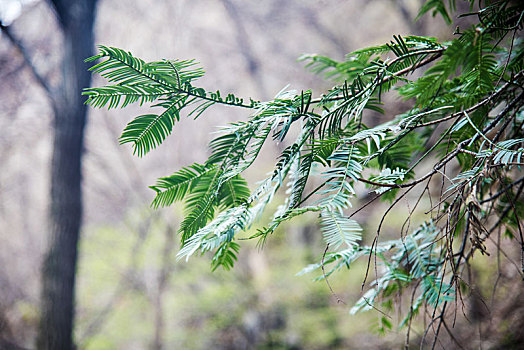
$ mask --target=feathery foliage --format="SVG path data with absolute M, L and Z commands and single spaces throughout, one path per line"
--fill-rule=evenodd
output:
M 523 25 L 524 4 L 513 0 L 478 2 L 479 9 L 463 16 L 476 16 L 477 22 L 470 28 L 455 31 L 452 41 L 440 42 L 435 38 L 415 36 L 394 36 L 390 43 L 351 52 L 342 62 L 320 55 L 306 55 L 301 58 L 309 69 L 334 81 L 333 88 L 314 99 L 312 91 L 281 91 L 271 101 L 246 103 L 231 94 L 222 99 L 220 92 L 210 93 L 192 85 L 204 73 L 193 60 L 145 62 L 120 49 L 100 46 L 100 54 L 87 60 L 99 62 L 90 69 L 106 78 L 112 85 L 84 90 L 90 106 L 112 108 L 149 103 L 161 112 L 135 117 L 124 130 L 120 142 L 133 144 L 135 154 L 142 156 L 163 142 L 183 115 L 197 117 L 217 103 L 243 108 L 250 112 L 246 120 L 227 125 L 210 143 L 211 154 L 205 164 L 194 164 L 159 180 L 152 188 L 157 194 L 151 205 L 156 208 L 170 206 L 176 201 L 185 201 L 186 215 L 180 227 L 182 246 L 178 256 L 187 258 L 196 253 L 213 252 L 212 267 L 230 269 L 236 260 L 240 247 L 237 234 L 248 229 L 272 201 L 284 198 L 270 222 L 250 237 L 264 242 L 282 223 L 313 212 L 319 216 L 319 230 L 328 245 L 320 261 L 305 268 L 300 274 L 322 269 L 321 279 L 326 279 L 364 255 L 368 258 L 368 271 L 374 259 L 376 278 L 350 312 L 378 309 L 391 312 L 393 294 L 409 290 L 413 297 L 401 326 L 410 327 L 412 319 L 422 307 L 431 308 L 434 322 L 438 323 L 435 340 L 452 301 L 458 301 L 462 271 L 476 252 L 488 253 L 485 243 L 493 232 L 504 228 L 512 241 L 520 247 L 523 262 L 519 274 L 524 274 L 524 246 L 520 218 L 524 210 L 524 202 L 520 199 L 524 186 L 521 168 L 524 154 L 524 42 L 519 38 Z M 421 196 L 410 205 L 408 221 L 415 210 L 432 215 L 410 234 L 398 233 L 399 239 L 381 242 L 380 233 L 386 214 L 416 187 L 423 189 Z M 358 208 L 352 209 L 359 183 L 374 191 L 374 200 L 380 198 L 391 202 L 374 235 L 351 218 Z M 289 145 L 279 156 L 272 171 L 252 193 L 241 174 L 252 165 L 266 142 L 285 142 Z M 451 24 L 455 11 L 455 1 L 428 0 L 419 12 L 438 14 Z M 413 106 L 393 117 L 381 103 L 385 92 L 396 93 Z M 386 122 L 370 127 L 366 126 L 368 111 L 386 113 Z M 422 196 L 427 196 L 432 206 L 423 210 L 418 208 Z M 293 125 L 299 130 L 292 140 L 289 131 Z M 385 315 L 382 324 L 387 328 L 393 327 Z

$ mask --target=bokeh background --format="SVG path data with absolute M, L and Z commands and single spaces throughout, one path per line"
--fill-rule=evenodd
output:
M 365 262 L 356 265 L 349 271 L 330 279 L 333 289 L 346 304 L 338 302 L 325 283 L 311 281 L 317 275 L 295 276 L 303 267 L 320 259 L 325 248 L 313 217 L 284 226 L 273 235 L 261 251 L 254 242 L 244 243 L 236 267 L 231 271 L 210 271 L 210 256 L 192 258 L 189 262 L 175 260 L 180 241 L 176 234 L 184 209 L 178 206 L 155 211 L 148 207 L 155 193 L 147 188 L 159 177 L 168 175 L 182 166 L 205 161 L 208 154 L 207 144 L 218 126 L 246 117 L 241 111 L 216 106 L 197 120 L 181 120 L 168 141 L 142 159 L 132 156 L 131 148 L 117 144 L 123 126 L 141 110 L 136 106 L 122 110 L 89 110 L 83 170 L 84 214 L 78 270 L 75 338 L 78 349 L 359 349 L 398 348 L 404 343 L 404 331 L 382 333 L 377 312 L 349 316 L 349 309 L 360 296 Z M 96 43 L 125 49 L 146 60 L 169 58 L 193 58 L 201 62 L 207 73 L 200 83 L 202 87 L 260 100 L 270 99 L 285 87 L 313 90 L 316 97 L 329 88 L 331 83 L 308 72 L 297 58 L 306 53 L 319 53 L 340 60 L 354 49 L 390 41 L 394 34 L 429 34 L 445 39 L 453 33 L 441 20 L 427 17 L 413 21 L 422 2 L 418 0 L 258 0 L 99 0 L 95 25 Z M 26 348 L 34 348 L 39 311 L 40 269 L 47 238 L 52 132 L 52 107 L 16 47 L 2 34 L 0 46 L 0 336 Z M 52 82 L 59 79 L 62 39 L 52 7 L 44 0 L 0 0 L 0 18 L 22 42 L 39 72 Z M 281 145 L 270 145 L 247 177 L 252 185 L 272 169 Z M 382 203 L 363 211 L 357 219 L 365 229 L 373 227 L 381 215 Z M 370 114 L 370 125 L 395 115 L 405 102 L 389 98 L 385 116 Z M 391 214 L 384 235 L 394 237 L 403 223 L 402 212 Z M 422 336 L 423 325 L 414 327 L 414 338 Z M 104 84 L 100 77 L 94 77 L 93 86 Z

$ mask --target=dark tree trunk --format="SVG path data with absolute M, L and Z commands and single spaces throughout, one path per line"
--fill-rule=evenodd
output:
M 87 57 L 91 56 L 93 51 L 93 29 L 96 0 L 53 0 L 52 3 L 56 11 L 64 36 L 62 84 L 53 102 L 55 116 L 53 153 L 51 167 L 51 195 L 49 245 L 44 259 L 42 275 L 41 318 L 38 332 L 37 349 L 54 350 L 73 349 L 74 294 L 77 248 L 82 216 L 81 166 L 83 147 L 83 138 L 87 110 L 80 92 L 90 84 L 90 74 L 87 70 L 88 66 L 82 61 Z

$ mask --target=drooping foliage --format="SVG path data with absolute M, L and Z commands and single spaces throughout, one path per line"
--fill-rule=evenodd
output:
M 411 318 L 424 306 L 433 309 L 434 320 L 439 320 L 436 339 L 449 302 L 457 299 L 464 264 L 468 264 L 475 252 L 486 253 L 485 243 L 493 232 L 503 229 L 511 240 L 524 249 L 523 236 L 519 219 L 524 213 L 524 203 L 520 198 L 523 189 L 524 125 L 524 43 L 520 37 L 523 24 L 524 5 L 521 1 L 504 1 L 471 2 L 471 12 L 463 15 L 477 19 L 472 27 L 455 30 L 453 40 L 442 42 L 432 37 L 394 36 L 391 42 L 349 53 L 342 62 L 318 55 L 308 55 L 301 58 L 309 69 L 335 82 L 333 88 L 316 98 L 312 91 L 281 91 L 269 102 L 245 101 L 231 94 L 224 98 L 220 92 L 208 92 L 194 84 L 204 73 L 193 60 L 147 62 L 119 49 L 100 46 L 100 54 L 87 60 L 99 62 L 90 69 L 108 79 L 111 85 L 85 90 L 90 106 L 111 108 L 124 107 L 131 103 L 150 104 L 160 112 L 135 117 L 124 130 L 120 142 L 133 144 L 135 154 L 141 157 L 163 142 L 183 115 L 197 117 L 217 103 L 247 109 L 247 120 L 229 124 L 210 143 L 211 154 L 204 164 L 193 164 L 159 180 L 152 188 L 157 193 L 152 205 L 156 208 L 169 206 L 178 201 L 185 201 L 186 215 L 180 227 L 182 246 L 178 256 L 187 259 L 195 253 L 213 252 L 212 267 L 232 268 L 239 250 L 239 233 L 248 229 L 273 200 L 284 198 L 270 222 L 250 236 L 263 242 L 284 222 L 312 212 L 319 217 L 319 229 L 328 247 L 321 261 L 305 268 L 301 273 L 322 270 L 322 280 L 364 256 L 375 261 L 376 278 L 351 312 L 388 306 L 394 293 L 411 290 L 411 305 L 401 326 L 410 325 Z M 380 241 L 380 232 L 385 216 L 415 187 L 433 201 L 426 223 L 392 241 Z M 365 232 L 352 217 L 360 209 L 351 207 L 357 183 L 364 183 L 374 194 L 372 200 L 385 199 L 391 203 L 376 232 Z M 251 191 L 241 174 L 253 164 L 266 142 L 283 142 L 288 145 L 279 156 L 272 172 Z M 398 94 L 413 106 L 380 125 L 368 127 L 367 110 L 383 113 L 382 98 L 386 92 Z M 451 24 L 456 1 L 428 0 L 419 13 L 439 14 Z M 428 172 L 422 173 L 420 164 L 432 164 Z M 412 214 L 417 208 L 420 199 L 409 209 Z M 361 244 L 363 238 L 373 242 L 369 245 Z M 384 318 L 386 328 L 392 324 Z M 299 132 L 288 133 L 292 127 Z

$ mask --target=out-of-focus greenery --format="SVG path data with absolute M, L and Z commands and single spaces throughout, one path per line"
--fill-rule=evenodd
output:
M 310 276 L 295 276 L 304 265 L 322 255 L 323 246 L 314 221 L 305 221 L 298 225 L 282 227 L 288 232 L 284 235 L 278 234 L 268 242 L 268 249 L 261 250 L 251 241 L 239 256 L 241 263 L 231 271 L 217 270 L 211 273 L 207 259 L 196 259 L 189 264 L 175 259 L 178 248 L 173 247 L 165 261 L 163 256 L 170 231 L 163 218 L 157 216 L 138 233 L 129 227 L 140 227 L 141 221 L 151 217 L 151 212 L 147 210 L 138 214 L 130 214 L 126 227 L 90 227 L 81 247 L 78 292 L 78 320 L 76 336 L 82 349 L 139 349 L 149 347 L 153 341 L 156 313 L 155 298 L 158 292 L 158 278 L 161 270 L 166 267 L 169 272 L 160 311 L 163 319 L 162 342 L 166 348 L 183 348 L 190 349 L 243 347 L 248 345 L 263 349 L 342 349 L 351 344 L 356 345 L 352 339 L 361 332 L 370 336 L 369 327 L 376 322 L 376 315 L 368 314 L 353 316 L 348 315 L 349 306 L 338 302 L 324 281 L 312 283 Z M 365 268 L 364 264 L 354 264 L 354 272 L 332 281 L 332 288 L 343 293 L 339 298 L 356 300 L 360 290 L 360 277 Z

